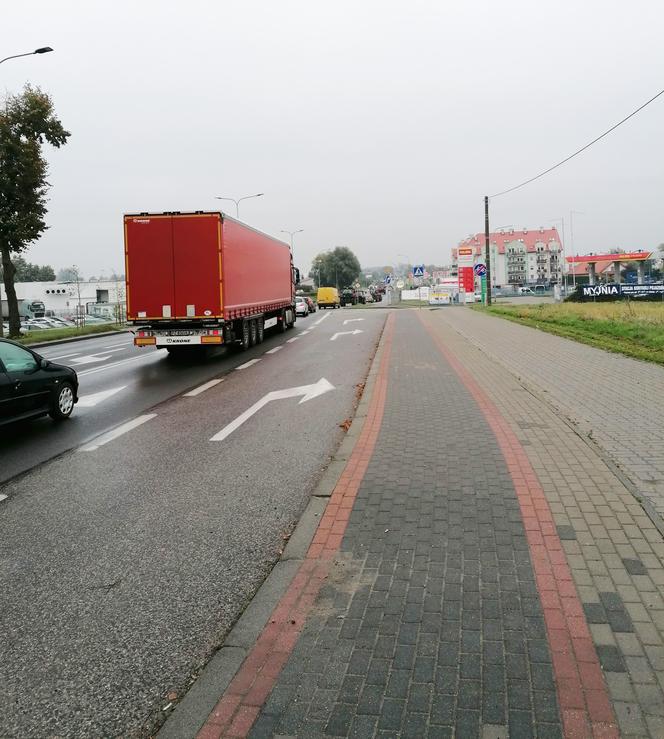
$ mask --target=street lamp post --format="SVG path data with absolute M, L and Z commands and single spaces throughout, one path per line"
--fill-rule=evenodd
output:
M 246 196 L 236 199 L 229 197 L 225 197 L 215 196 L 215 199 L 231 201 L 235 203 L 236 207 L 236 218 L 240 219 L 239 218 L 239 203 L 244 200 L 254 198 L 260 197 L 264 195 L 264 193 L 260 193 L 252 195 Z
M 295 234 L 300 233 L 304 231 L 304 229 L 299 229 L 294 231 L 284 230 L 283 229 L 279 232 L 289 234 L 290 238 L 290 243 L 291 255 L 294 261 L 294 259 L 293 238 Z
M 24 53 L 13 55 L 0 59 L 0 64 L 8 60 L 21 57 L 28 56 L 36 54 L 42 54 L 54 51 L 52 48 L 47 46 L 48 47 L 41 47 L 31 52 Z

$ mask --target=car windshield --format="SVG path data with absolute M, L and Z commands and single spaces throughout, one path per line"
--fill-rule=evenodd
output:
M 29 352 L 22 348 L 10 343 L 0 342 L 0 360 L 4 366 L 6 372 L 17 372 L 31 370 L 37 368 L 37 362 L 34 356 Z

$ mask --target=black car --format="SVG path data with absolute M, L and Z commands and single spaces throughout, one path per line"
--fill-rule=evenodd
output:
M 49 415 L 55 420 L 64 420 L 70 416 L 78 399 L 78 377 L 73 369 L 53 363 L 31 350 L 11 340 L 0 339 L 0 426 L 15 421 Z

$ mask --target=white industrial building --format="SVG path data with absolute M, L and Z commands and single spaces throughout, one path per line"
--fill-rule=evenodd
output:
M 47 314 L 68 318 L 74 318 L 80 315 L 93 315 L 106 318 L 123 318 L 125 301 L 125 284 L 123 280 L 99 280 L 95 281 L 63 282 L 24 282 L 14 283 L 20 307 L 42 302 Z M 2 298 L 3 312 L 7 316 L 5 287 L 0 284 L 0 298 Z M 19 311 L 24 315 L 28 316 L 27 312 Z

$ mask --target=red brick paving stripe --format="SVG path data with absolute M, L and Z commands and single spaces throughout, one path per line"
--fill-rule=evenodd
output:
M 495 436 L 512 479 L 520 507 L 538 590 L 543 608 L 548 640 L 551 652 L 565 739 L 617 739 L 619 733 L 596 651 L 544 491 L 523 447 L 507 421 L 483 389 L 433 330 L 424 318 L 417 315 L 438 348 L 476 402 Z
M 293 649 L 328 572 L 332 559 L 339 549 L 359 487 L 372 456 L 382 421 L 386 399 L 388 366 L 394 331 L 394 313 L 388 317 L 385 328 L 383 352 L 363 429 L 343 472 L 330 498 L 304 560 L 288 588 L 273 611 L 256 643 L 197 735 L 197 739 L 243 738 L 247 736 Z

